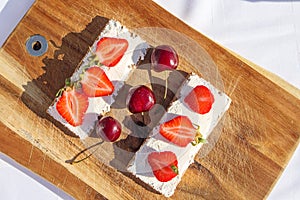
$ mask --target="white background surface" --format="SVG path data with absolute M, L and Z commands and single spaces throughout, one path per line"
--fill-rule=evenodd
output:
M 153 0 L 197 30 L 222 45 L 230 49 L 253 62 L 276 74 L 300 89 L 300 1 L 294 0 L 221 0 Z M 24 169 L 4 156 L 0 154 L 0 199 L 20 199 L 18 195 L 21 195 L 22 199 L 67 199 L 71 198 L 57 189 L 53 189 L 53 186 L 35 175 L 28 170 Z M 300 161 L 300 148 L 298 147 L 292 159 L 270 195 L 268 199 L 273 200 L 280 200 L 285 199 L 289 200 L 300 199 L 300 175 L 299 171 Z M 24 14 L 34 1 L 32 0 L 0 0 L 0 46 L 1 46 L 7 37 Z M 6 5 L 1 12 L 1 8 Z
M 71 200 L 72 198 L 64 192 L 59 189 L 53 185 L 50 184 L 42 178 L 33 173 L 20 165 L 11 159 L 5 156 L 4 154 L 0 153 L 0 199 L 5 200 L 42 200 L 40 199 L 47 200 L 58 200 L 62 199 Z
M 2 10 L 5 6 L 8 0 L 1 0 L 0 3 L 0 13 Z

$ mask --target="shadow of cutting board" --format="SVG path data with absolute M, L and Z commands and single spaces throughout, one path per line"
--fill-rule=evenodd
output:
M 118 0 L 104 1 L 55 1 L 37 0 L 36 2 L 16 28 L 0 51 L 0 151 L 6 154 L 78 199 L 159 199 L 164 197 L 146 189 L 129 176 L 102 164 L 93 157 L 75 165 L 64 163 L 85 148 L 79 139 L 66 134 L 46 117 L 45 110 L 51 102 L 54 97 L 53 91 L 63 85 L 63 75 L 71 74 L 99 33 L 100 16 L 116 19 L 130 29 L 141 27 L 163 27 L 181 32 L 199 43 L 208 53 L 216 64 L 223 79 L 225 91 L 232 99 L 232 104 L 223 123 L 222 133 L 217 143 L 207 156 L 197 160 L 188 170 L 171 199 L 261 199 L 266 198 L 282 172 L 299 142 L 300 128 L 300 109 L 299 90 L 289 86 L 272 75 L 272 81 L 265 76 L 265 72 L 261 71 L 242 60 L 197 32 L 149 0 L 141 1 Z M 32 57 L 25 51 L 25 42 L 33 34 L 43 35 L 48 40 L 49 48 L 45 55 L 38 57 Z M 51 74 L 54 68 L 62 73 Z

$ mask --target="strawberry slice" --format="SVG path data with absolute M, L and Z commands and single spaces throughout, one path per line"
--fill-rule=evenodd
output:
M 153 152 L 148 155 L 148 162 L 152 169 L 154 175 L 159 181 L 163 182 L 167 182 L 169 181 L 178 175 L 178 163 L 176 155 L 173 152 L 169 151 L 165 151 L 163 152 Z
M 196 86 L 185 98 L 184 101 L 188 106 L 191 110 L 200 114 L 204 114 L 208 113 L 211 109 L 214 102 L 214 97 L 210 90 L 205 86 L 203 85 L 198 85 L 200 86 Z
M 187 116 L 178 116 L 166 122 L 161 125 L 159 130 L 161 135 L 169 141 L 177 145 L 177 146 L 184 147 L 186 146 L 194 140 L 196 135 L 199 130 L 193 126 L 192 122 L 190 120 Z
M 106 37 L 102 37 L 97 44 L 96 51 L 96 55 L 97 55 L 100 62 L 102 64 L 108 67 L 112 67 L 116 65 L 121 59 L 126 51 L 128 47 L 128 42 L 126 39 L 116 38 Z
M 73 88 L 68 87 L 68 88 L 63 91 L 62 95 L 57 102 L 56 107 L 56 108 L 58 112 L 70 125 L 75 126 L 73 127 L 78 126 L 82 124 L 84 115 L 87 109 L 89 104 L 87 96 L 83 94 L 78 92 Z
M 85 71 L 81 81 L 81 84 L 83 92 L 89 97 L 107 96 L 113 93 L 114 89 L 114 86 L 105 73 L 101 68 L 97 66 L 94 66 L 89 68 Z

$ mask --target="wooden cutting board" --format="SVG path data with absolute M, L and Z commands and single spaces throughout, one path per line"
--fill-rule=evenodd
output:
M 64 163 L 85 147 L 79 139 L 66 134 L 54 125 L 45 114 L 45 110 L 50 104 L 53 98 L 45 86 L 53 75 L 46 73 L 60 69 L 65 70 L 70 69 L 78 64 L 96 38 L 100 16 L 116 19 L 130 29 L 145 27 L 163 27 L 181 32 L 199 43 L 208 53 L 215 63 L 223 79 L 225 91 L 232 99 L 232 104 L 224 119 L 221 136 L 213 149 L 203 158 L 197 158 L 196 163 L 189 168 L 171 199 L 261 199 L 266 198 L 285 167 L 299 142 L 300 128 L 300 92 L 278 78 L 264 71 L 252 64 L 231 53 L 188 26 L 149 0 L 139 1 L 135 0 L 61 1 L 37 0 L 33 6 L 16 28 L 0 51 L 0 125 L 1 129 L 0 140 L 0 151 L 10 156 L 18 162 L 40 175 L 78 199 L 164 199 L 164 197 L 144 187 L 128 174 L 122 173 L 99 162 L 96 158 L 92 157 L 78 164 L 72 165 Z M 33 34 L 43 35 L 48 40 L 49 48 L 45 55 L 38 57 L 29 56 L 25 49 L 25 42 Z M 57 79 L 49 81 L 59 81 L 61 77 L 57 73 Z

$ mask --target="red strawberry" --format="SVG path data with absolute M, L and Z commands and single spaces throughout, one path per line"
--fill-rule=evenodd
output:
M 199 130 L 193 126 L 193 125 L 189 118 L 185 116 L 178 116 L 166 122 L 161 125 L 159 130 L 161 135 L 171 142 L 181 147 L 185 147 L 186 146 L 194 140 L 196 135 Z
M 106 37 L 102 37 L 97 44 L 96 51 L 96 55 L 97 55 L 100 62 L 102 64 L 106 66 L 111 67 L 115 66 L 121 59 L 126 51 L 128 47 L 128 42 L 126 39 L 116 38 Z
M 58 112 L 70 125 L 74 126 L 78 126 L 82 124 L 84 115 L 87 109 L 89 104 L 87 96 L 83 94 L 78 92 L 73 88 L 68 87 L 68 88 L 64 90 L 56 105 L 56 108 Z
M 85 94 L 89 97 L 107 96 L 113 93 L 114 89 L 114 86 L 105 73 L 102 69 L 96 66 L 93 66 L 85 71 L 82 79 L 81 82 L 82 89 Z
M 163 182 L 167 182 L 169 181 L 178 175 L 178 163 L 176 155 L 173 152 L 169 151 L 166 151 L 162 152 L 153 152 L 148 155 L 148 162 L 150 165 L 152 169 L 154 175 L 159 181 Z
M 214 102 L 214 97 L 210 90 L 205 86 L 201 85 L 199 86 L 197 86 L 185 97 L 184 102 L 188 105 L 191 110 L 200 114 L 204 114 L 208 113 L 211 109 L 212 105 Z

